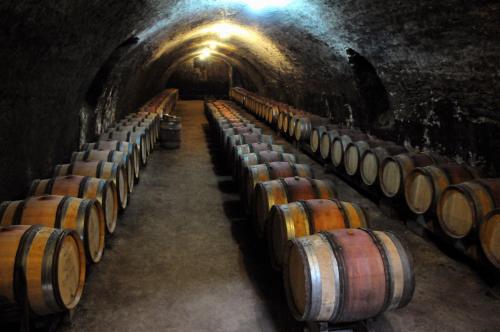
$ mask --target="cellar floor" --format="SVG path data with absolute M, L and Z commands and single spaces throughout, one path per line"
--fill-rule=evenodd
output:
M 151 156 L 132 195 L 130 207 L 122 217 L 101 263 L 91 267 L 83 297 L 71 323 L 61 326 L 60 331 L 301 331 L 302 327 L 294 321 L 288 312 L 279 274 L 271 271 L 263 246 L 253 235 L 252 229 L 242 212 L 237 193 L 229 175 L 223 169 L 221 160 L 217 157 L 218 147 L 211 141 L 201 101 L 180 101 L 177 110 L 183 119 L 182 149 L 176 150 L 156 150 Z M 440 251 L 435 244 L 412 233 L 399 222 L 385 217 L 377 206 L 331 174 L 325 175 L 322 167 L 284 141 L 278 141 L 299 155 L 301 162 L 314 164 L 317 175 L 331 179 L 337 184 L 342 199 L 357 202 L 368 211 L 370 222 L 375 229 L 392 229 L 406 241 L 414 257 L 416 280 L 416 291 L 412 302 L 406 308 L 386 313 L 373 321 L 374 331 L 498 331 L 500 327 L 500 299 L 496 290 L 489 287 L 471 266 Z

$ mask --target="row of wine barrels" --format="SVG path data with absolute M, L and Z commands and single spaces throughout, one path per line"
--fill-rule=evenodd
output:
M 226 156 L 226 160 L 230 160 L 235 153 L 235 147 L 239 145 L 249 144 L 256 143 L 260 143 L 273 144 L 273 137 L 270 135 L 266 135 L 254 133 L 246 133 L 242 134 L 232 135 L 228 136 L 227 141 L 225 146 L 224 155 Z
M 174 109 L 176 104 L 179 97 L 178 89 L 169 88 L 161 92 L 155 96 L 144 105 L 141 107 L 141 111 L 153 114 L 157 114 L 161 115 L 170 113 Z
M 338 136 L 334 138 L 331 144 L 330 153 L 330 159 L 334 167 L 339 167 L 343 166 L 344 162 L 344 156 L 346 148 L 349 143 L 356 142 L 361 140 L 365 140 L 369 139 L 369 135 L 359 132 L 353 132 L 346 135 L 346 134 Z
M 143 123 L 138 120 L 136 121 L 128 119 L 123 119 L 117 123 L 111 129 L 111 127 L 106 130 L 107 133 L 114 131 L 125 131 L 138 132 L 143 133 L 145 137 L 148 154 L 149 155 L 153 149 L 156 142 L 156 134 L 154 130 L 153 131 L 154 126 L 152 123 L 146 124 Z
M 112 150 L 97 150 L 96 149 L 83 151 L 73 152 L 71 158 L 71 162 L 80 161 L 104 161 L 116 163 L 120 164 L 124 169 L 129 193 L 133 192 L 135 182 L 134 178 L 135 170 L 131 160 L 128 154 L 120 151 Z
M 247 134 L 262 135 L 262 131 L 261 129 L 254 126 L 238 126 L 240 127 L 235 127 L 228 129 L 223 130 L 222 134 L 223 138 L 223 148 L 226 152 L 226 150 L 230 150 L 232 149 L 231 144 L 236 145 L 242 145 L 240 144 L 241 143 L 235 144 L 234 140 L 241 135 Z
M 85 245 L 86 255 L 90 261 L 96 263 L 100 261 L 104 250 L 105 228 L 105 222 L 103 213 L 99 203 L 95 200 L 77 198 L 69 196 L 47 195 L 36 197 L 32 197 L 25 200 L 17 201 L 5 201 L 0 206 L 0 223 L 2 226 L 17 225 L 33 225 L 40 224 L 47 227 L 62 229 L 71 229 L 76 230 Z
M 245 154 L 252 153 L 258 153 L 262 151 L 274 151 L 284 153 L 285 151 L 282 145 L 278 145 L 265 143 L 252 143 L 250 144 L 242 144 L 234 147 L 234 151 L 228 161 L 230 165 L 235 165 L 236 168 L 238 166 L 234 164 L 240 159 L 240 156 Z
M 289 162 L 281 162 L 270 162 L 246 167 L 242 179 L 240 187 L 240 191 L 243 204 L 247 213 L 250 213 L 251 211 L 255 188 L 258 183 L 264 182 L 281 178 L 296 177 L 315 178 L 313 169 L 309 165 L 303 164 L 299 164 L 288 161 Z
M 289 301 L 289 305 L 297 319 L 307 321 L 319 321 L 348 322 L 372 317 L 387 310 L 405 306 L 411 299 L 414 287 L 413 271 L 409 255 L 398 238 L 394 234 L 364 230 L 368 225 L 363 209 L 355 204 L 339 201 L 333 184 L 329 181 L 312 179 L 305 174 L 290 177 L 288 172 L 295 167 L 295 172 L 312 173 L 310 166 L 283 162 L 272 162 L 247 167 L 245 173 L 247 183 L 247 194 L 242 193 L 241 197 L 252 203 L 252 219 L 259 236 L 267 235 L 269 253 L 274 267 L 278 269 L 284 267 L 283 275 Z M 348 239 L 343 246 L 333 246 L 332 252 L 339 250 L 346 260 L 331 254 L 337 261 L 315 259 L 326 253 L 327 248 L 306 246 L 297 249 L 294 255 L 291 243 L 315 236 L 320 236 L 327 239 L 323 232 L 333 233 L 335 229 L 347 229 L 348 234 L 356 234 L 356 228 L 362 228 L 362 234 L 352 239 Z M 307 120 L 300 121 L 304 116 L 291 113 L 281 120 L 290 124 L 282 126 L 290 133 L 297 133 L 297 128 L 303 124 L 308 131 Z M 278 173 L 273 175 L 277 179 L 268 179 L 271 173 Z M 367 236 L 371 241 L 370 246 L 365 243 Z M 367 264 L 363 263 L 367 256 L 371 261 Z M 303 259 L 300 266 L 298 259 L 300 254 Z M 311 256 L 304 257 L 306 249 Z M 287 172 L 280 173 L 280 166 Z M 363 270 L 356 270 L 358 266 L 363 266 Z M 325 272 L 322 276 L 320 266 Z
M 85 176 L 68 175 L 49 179 L 38 179 L 33 181 L 28 192 L 28 196 L 58 195 L 97 200 L 101 205 L 105 219 L 106 229 L 109 234 L 113 234 L 116 226 L 118 215 L 118 198 L 116 188 L 113 182 L 109 180 L 96 178 Z
M 380 167 L 382 162 L 386 157 L 403 153 L 408 151 L 402 146 L 396 145 L 392 143 L 388 142 L 388 143 L 380 145 L 376 147 L 367 149 L 362 155 L 360 169 L 360 173 L 362 180 L 366 185 L 370 186 L 378 184 L 379 175 L 381 167 Z
M 132 135 L 140 135 L 144 141 L 144 144 L 146 156 L 148 156 L 151 154 L 153 147 L 150 137 L 149 130 L 131 125 L 126 126 L 124 125 L 116 125 L 118 126 L 108 128 L 101 136 L 101 138 L 114 138 L 112 134 L 118 134 L 129 133 Z
M 334 323 L 357 321 L 373 317 L 385 311 L 406 306 L 411 300 L 415 286 L 415 282 L 411 256 L 400 240 L 393 233 L 360 229 L 340 229 L 289 240 L 285 254 L 283 276 L 288 303 L 295 318 L 301 321 L 326 321 Z
M 323 132 L 321 136 L 320 143 L 320 149 L 319 147 L 320 155 L 324 161 L 330 159 L 331 147 L 334 139 L 339 136 L 343 135 L 347 135 L 359 132 L 355 129 L 338 128 L 340 129 L 330 129 Z
M 261 238 L 264 234 L 270 210 L 274 205 L 281 204 L 286 204 L 293 201 L 323 198 L 326 199 L 337 198 L 337 194 L 333 183 L 327 180 L 319 180 L 301 177 L 296 176 L 258 183 L 255 187 L 254 196 L 254 206 L 253 210 L 254 214 L 253 218 L 256 231 Z
M 289 240 L 325 231 L 346 228 L 368 228 L 368 222 L 363 209 L 356 204 L 332 199 L 312 199 L 281 205 L 274 205 L 271 210 L 267 229 L 268 245 L 271 261 L 275 268 L 281 269 L 283 262 L 284 254 Z
M 37 225 L 30 226 L 22 225 L 0 227 L 0 264 L 1 268 L 0 289 L 0 297 L 10 303 L 21 307 L 27 304 L 34 313 L 41 316 L 75 308 L 79 301 L 83 292 L 86 273 L 84 246 L 79 236 L 75 231 L 50 228 Z
M 344 163 L 344 167 L 347 174 L 351 176 L 355 176 L 359 174 L 361 167 L 361 161 L 363 156 L 365 152 L 371 148 L 382 146 L 386 146 L 391 145 L 391 143 L 377 139 L 369 139 L 367 140 L 361 140 L 349 143 L 347 145 L 345 152 Z
M 98 141 L 115 140 L 127 142 L 131 143 L 136 145 L 139 152 L 140 160 L 142 166 L 146 166 L 147 162 L 148 153 L 146 140 L 144 134 L 136 132 L 128 131 L 121 132 L 111 132 L 106 134 L 102 134 Z
M 300 142 L 310 140 L 313 128 L 324 124 L 329 121 L 325 118 L 311 115 L 307 115 L 299 118 L 296 123 L 295 127 L 294 136 L 295 141 Z
M 119 206 L 122 211 L 126 209 L 129 197 L 128 192 L 128 186 L 125 172 L 123 166 L 120 164 L 102 161 L 77 161 L 72 163 L 56 165 L 54 169 L 54 176 L 74 175 L 87 176 L 98 178 L 108 179 L 112 181 L 117 188 Z

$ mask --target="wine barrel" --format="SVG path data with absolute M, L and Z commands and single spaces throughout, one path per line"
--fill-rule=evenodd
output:
M 254 201 L 253 218 L 255 227 L 258 235 L 261 236 L 264 234 L 269 213 L 273 205 L 280 204 L 286 204 L 300 200 L 315 199 L 321 198 L 326 199 L 336 198 L 337 194 L 335 189 L 333 183 L 327 180 L 318 180 L 302 177 L 295 177 L 290 177 L 257 183 L 255 187 L 254 196 Z
M 54 171 L 54 177 L 68 175 L 74 175 L 89 176 L 91 177 L 107 179 L 112 181 L 116 187 L 118 196 L 120 210 L 125 210 L 128 204 L 128 190 L 125 172 L 123 166 L 117 163 L 114 163 L 102 161 L 77 161 L 70 164 L 64 164 L 56 165 Z
M 453 163 L 438 165 L 432 165 L 415 168 L 408 176 L 405 182 L 405 196 L 407 204 L 411 211 L 420 215 L 434 210 L 444 190 L 450 185 L 456 184 L 479 177 L 479 174 L 473 169 L 465 165 L 461 165 Z
M 136 144 L 123 141 L 113 140 L 108 139 L 106 140 L 101 140 L 94 143 L 86 143 L 82 146 L 82 150 L 114 150 L 124 152 L 128 154 L 133 164 L 135 183 L 138 183 L 140 175 L 140 157 L 139 150 Z
M 243 171 L 240 189 L 240 194 L 246 212 L 250 214 L 252 205 L 253 196 L 256 184 L 262 182 L 268 181 L 280 178 L 287 178 L 296 176 L 310 178 L 314 178 L 314 171 L 309 165 L 303 164 L 298 164 L 290 162 L 272 162 L 248 167 Z
M 282 145 L 276 145 L 265 143 L 253 143 L 249 144 L 245 144 L 239 145 L 234 147 L 234 152 L 229 162 L 236 167 L 235 161 L 238 161 L 240 156 L 244 154 L 251 153 L 256 153 L 262 151 L 269 151 L 284 152 L 284 149 Z
M 354 129 L 347 129 L 343 128 L 345 129 L 334 129 L 323 132 L 320 142 L 320 153 L 321 157 L 325 160 L 329 160 L 331 151 L 331 145 L 335 137 L 337 137 L 343 135 L 348 135 L 353 133 L 357 133 L 358 131 Z
M 232 159 L 231 158 L 235 153 L 235 146 L 246 144 L 259 143 L 273 144 L 273 137 L 270 135 L 262 135 L 251 133 L 236 135 L 232 135 L 228 136 L 227 141 L 225 152 L 227 162 Z
M 37 226 L 18 226 L 0 227 L 0 264 L 1 268 L 0 289 L 0 297 L 18 307 L 23 307 L 26 303 L 34 313 L 40 316 L 56 313 L 75 308 L 79 302 L 84 288 L 86 269 L 85 256 L 82 242 L 76 232 L 45 227 Z
M 39 224 L 48 227 L 75 230 L 80 236 L 85 246 L 86 255 L 91 262 L 96 263 L 101 260 L 104 249 L 105 241 L 105 222 L 103 212 L 99 203 L 95 200 L 85 199 L 81 199 L 69 196 L 49 195 L 32 197 L 19 201 L 6 201 L 0 204 L 0 223 L 2 226 L 19 225 L 34 225 Z
M 89 199 L 95 199 L 101 204 L 104 214 L 107 232 L 111 234 L 114 232 L 116 226 L 118 210 L 118 198 L 116 188 L 113 182 L 109 180 L 101 179 L 85 176 L 68 175 L 49 179 L 38 179 L 33 181 L 29 190 L 28 196 L 57 195 L 70 196 Z
M 366 134 L 358 132 L 354 132 L 347 135 L 336 136 L 333 140 L 331 144 L 330 158 L 332 163 L 335 167 L 341 167 L 344 163 L 344 155 L 347 145 L 352 142 L 369 139 L 369 136 Z
M 147 163 L 147 159 L 148 153 L 146 140 L 144 134 L 136 132 L 112 132 L 103 134 L 99 140 L 105 140 L 107 139 L 125 141 L 131 143 L 135 143 L 138 148 L 140 155 L 140 160 L 142 165 L 145 166 Z
M 310 139 L 310 145 L 312 152 L 317 153 L 319 153 L 320 146 L 321 140 L 323 133 L 328 132 L 326 131 L 337 129 L 337 127 L 333 125 L 320 125 L 322 126 L 317 126 L 312 129 Z
M 156 125 L 152 122 L 143 122 L 142 120 L 124 119 L 118 123 L 117 127 L 121 130 L 129 130 L 134 127 L 133 131 L 138 132 L 144 132 L 144 133 L 149 141 L 149 146 L 153 149 L 155 145 L 156 141 Z
M 126 153 L 120 151 L 112 150 L 94 150 L 90 150 L 75 152 L 72 153 L 71 162 L 78 161 L 105 161 L 117 163 L 123 166 L 125 173 L 129 193 L 133 193 L 134 183 L 135 185 L 134 176 L 135 172 L 133 168 L 134 167 L 131 160 Z
M 223 148 L 227 150 L 227 144 L 230 144 L 231 140 L 228 138 L 231 136 L 246 134 L 255 134 L 262 135 L 262 129 L 254 127 L 255 126 L 244 126 L 242 127 L 235 127 L 223 130 L 221 134 L 221 141 L 224 145 Z
M 449 186 L 443 193 L 438 203 L 437 212 L 439 222 L 444 232 L 449 236 L 453 238 L 462 238 L 469 234 L 472 230 L 477 228 L 483 221 L 485 216 L 491 211 L 500 207 L 500 178 L 494 179 L 478 179 Z
M 149 131 L 144 130 L 135 126 L 128 126 L 120 125 L 122 126 L 111 127 L 107 129 L 105 135 L 111 135 L 114 133 L 133 133 L 143 135 L 144 139 L 144 144 L 147 157 L 151 154 L 153 147 L 151 143 L 151 139 Z
M 326 118 L 321 117 L 312 115 L 308 115 L 299 118 L 296 123 L 295 127 L 294 136 L 295 140 L 298 142 L 304 141 L 310 139 L 313 128 L 328 122 Z
M 170 149 L 176 149 L 180 147 L 181 143 L 182 128 L 181 119 L 177 117 L 169 117 L 168 120 L 162 120 L 160 126 L 160 143 L 163 148 Z
M 267 229 L 268 239 L 268 246 L 270 253 L 270 258 L 273 266 L 277 269 L 281 269 L 283 262 L 284 255 L 288 241 L 292 239 L 317 233 L 321 231 L 332 230 L 344 228 L 366 228 L 368 225 L 366 215 L 362 208 L 355 204 L 341 201 L 334 199 L 330 200 L 324 199 L 311 199 L 313 200 L 300 201 L 282 205 L 274 205 L 271 210 Z
M 381 189 L 385 196 L 391 198 L 403 193 L 404 191 L 404 185 L 407 177 L 416 167 L 422 167 L 439 163 L 444 162 L 445 158 L 440 157 L 434 154 L 418 152 L 419 153 L 405 153 L 386 157 L 382 162 L 381 167 L 380 178 L 379 180 Z
M 288 130 L 286 133 L 289 137 L 294 138 L 295 136 L 295 131 L 297 124 L 302 117 L 306 116 L 306 113 L 302 112 L 295 112 L 289 119 L 288 126 Z
M 219 132 L 218 143 L 223 145 L 226 141 L 228 136 L 238 134 L 249 133 L 254 131 L 253 128 L 257 129 L 254 124 L 248 123 L 236 122 L 238 123 L 228 123 L 224 124 L 219 127 Z M 261 133 L 260 130 L 256 130 L 255 132 Z
M 275 151 L 260 151 L 260 152 L 241 155 L 237 164 L 235 175 L 235 181 L 238 183 L 242 176 L 245 169 L 250 166 L 272 162 L 283 161 L 294 163 L 298 162 L 298 161 L 295 155 L 288 153 L 283 153 Z
M 408 151 L 402 146 L 396 145 L 390 142 L 373 148 L 370 148 L 364 152 L 361 158 L 360 172 L 362 181 L 368 186 L 371 186 L 377 183 L 379 176 L 380 170 L 381 170 L 380 166 L 382 162 L 386 157 L 403 153 Z
M 376 139 L 372 140 L 368 140 L 366 141 L 362 140 L 349 143 L 347 145 L 344 156 L 344 167 L 347 174 L 351 176 L 355 176 L 359 172 L 361 164 L 362 157 L 365 151 L 371 148 L 387 143 L 387 142 Z
M 495 209 L 486 215 L 483 222 L 480 224 L 479 237 L 481 246 L 485 255 L 488 259 L 496 268 L 500 269 L 500 209 Z
M 294 239 L 289 242 L 285 253 L 283 278 L 289 307 L 295 318 L 300 321 L 325 321 L 336 323 L 358 321 L 376 316 L 386 311 L 404 307 L 411 301 L 415 286 L 414 272 L 411 255 L 399 238 L 394 233 L 359 229 L 340 229 Z

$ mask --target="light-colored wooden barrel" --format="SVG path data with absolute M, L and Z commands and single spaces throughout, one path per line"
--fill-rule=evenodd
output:
M 76 232 L 45 227 L 37 226 L 18 226 L 0 227 L 0 297 L 21 308 L 27 303 L 35 314 L 42 316 L 75 308 L 79 302 L 83 291 L 86 273 L 86 265 L 83 244 Z
M 314 127 L 311 132 L 310 141 L 310 145 L 312 152 L 317 153 L 319 153 L 320 145 L 323 133 L 324 133 L 330 130 L 338 129 L 337 126 L 333 125 L 329 124 L 331 125 L 322 125 Z
M 105 223 L 103 211 L 99 203 L 95 200 L 85 199 L 81 199 L 69 196 L 49 195 L 33 197 L 20 201 L 9 201 L 3 202 L 0 206 L 0 223 L 2 226 L 19 225 L 34 225 L 39 224 L 48 227 L 75 230 L 80 236 L 85 246 L 85 250 L 88 258 L 91 262 L 95 263 L 99 262 L 104 251 L 105 239 Z
M 229 137 L 237 135 L 250 134 L 255 134 L 262 135 L 262 130 L 259 128 L 247 126 L 242 126 L 244 127 L 236 127 L 228 129 L 223 130 L 222 135 L 222 142 L 224 142 L 224 150 L 228 149 L 227 145 L 232 143 L 233 142 Z
M 442 229 L 449 236 L 453 238 L 462 238 L 468 235 L 473 229 L 477 229 L 484 220 L 485 216 L 493 210 L 500 207 L 500 179 L 477 179 L 450 186 L 444 191 L 439 200 L 437 210 L 438 219 Z
M 77 161 L 72 163 L 56 165 L 54 169 L 54 177 L 68 175 L 76 175 L 87 176 L 106 179 L 113 181 L 117 190 L 119 203 L 119 207 L 121 210 L 125 210 L 128 204 L 128 192 L 126 176 L 123 166 L 117 163 L 101 161 Z
M 108 133 L 117 132 L 130 132 L 139 133 L 143 135 L 144 135 L 145 141 L 146 151 L 148 156 L 150 155 L 154 147 L 152 143 L 152 136 L 149 130 L 150 129 L 138 127 L 134 125 L 118 125 L 112 128 L 108 128 L 107 131 Z
M 105 161 L 117 163 L 122 165 L 125 171 L 126 180 L 129 194 L 133 192 L 134 184 L 135 184 L 134 177 L 134 171 L 132 162 L 127 153 L 119 151 L 113 150 L 101 150 L 91 149 L 93 150 L 80 151 L 72 153 L 71 162 L 78 161 Z
M 254 200 L 253 219 L 257 234 L 262 237 L 265 231 L 269 213 L 273 205 L 280 204 L 285 204 L 301 200 L 316 199 L 329 199 L 336 198 L 337 194 L 334 186 L 332 182 L 327 180 L 318 180 L 302 177 L 295 176 L 257 183 L 255 187 L 254 196 Z
M 352 142 L 356 142 L 356 141 L 369 139 L 369 136 L 366 134 L 358 132 L 354 132 L 347 135 L 343 135 L 337 136 L 333 139 L 331 144 L 330 159 L 332 163 L 335 167 L 340 167 L 344 165 L 344 156 L 345 150 L 348 144 Z
M 132 143 L 135 143 L 138 148 L 140 155 L 140 160 L 142 165 L 145 166 L 147 163 L 148 152 L 147 147 L 146 139 L 144 134 L 136 132 L 129 132 L 122 131 L 118 132 L 105 133 L 101 136 L 100 141 L 108 139 L 115 140 L 124 141 Z
M 108 139 L 92 143 L 87 143 L 82 146 L 82 150 L 114 150 L 123 152 L 128 154 L 133 166 L 134 173 L 135 183 L 139 183 L 140 173 L 140 153 L 137 144 L 123 141 L 113 140 Z
M 112 181 L 85 176 L 69 175 L 49 179 L 37 180 L 33 180 L 27 196 L 57 195 L 70 196 L 89 199 L 95 199 L 100 203 L 104 213 L 107 232 L 111 234 L 115 231 L 118 214 L 118 197 L 115 185 Z
M 265 143 L 252 143 L 250 144 L 245 144 L 239 145 L 234 147 L 234 152 L 230 160 L 230 164 L 236 167 L 238 166 L 234 163 L 239 160 L 240 155 L 251 153 L 257 153 L 263 151 L 272 151 L 281 152 L 281 153 L 285 152 L 283 145 L 277 145 Z
M 330 159 L 331 147 L 332 143 L 336 136 L 337 137 L 343 135 L 347 135 L 353 133 L 357 133 L 358 131 L 354 129 L 348 129 L 342 128 L 340 129 L 332 129 L 322 133 L 321 139 L 320 142 L 320 153 L 321 157 L 325 160 L 329 160 Z
M 379 315 L 385 311 L 405 307 L 411 300 L 414 292 L 415 282 L 411 255 L 399 238 L 392 233 L 362 229 L 341 229 L 293 239 L 289 243 L 285 254 L 283 275 L 289 308 L 298 321 L 327 321 L 335 323 L 358 321 Z
M 345 228 L 364 228 L 368 227 L 368 222 L 364 210 L 356 204 L 337 200 L 316 199 L 300 201 L 282 205 L 274 205 L 271 210 L 267 229 L 269 253 L 272 264 L 277 270 L 282 268 L 284 255 L 288 241 L 292 239 L 317 233 L 323 231 Z
M 325 118 L 308 114 L 307 116 L 299 117 L 297 121 L 295 126 L 294 137 L 295 141 L 299 142 L 309 140 L 312 132 L 313 128 L 328 122 L 329 121 Z
M 402 146 L 396 145 L 389 143 L 366 150 L 363 154 L 361 159 L 360 172 L 362 181 L 368 186 L 378 184 L 381 163 L 386 157 L 406 152 L 408 151 Z
M 496 268 L 500 269 L 500 209 L 495 209 L 486 215 L 483 222 L 480 224 L 479 237 L 481 246 L 485 255 L 488 259 Z
M 360 170 L 361 161 L 363 156 L 364 152 L 372 147 L 387 143 L 387 142 L 379 140 L 373 139 L 375 140 L 362 140 L 348 143 L 345 151 L 344 158 L 344 166 L 345 170 L 348 175 L 353 176 L 357 175 Z
M 268 163 L 257 165 L 247 167 L 243 173 L 240 189 L 240 195 L 246 212 L 249 213 L 252 206 L 253 196 L 256 184 L 261 182 L 273 180 L 280 178 L 294 177 L 294 176 L 310 178 L 315 178 L 314 171 L 309 165 L 303 164 L 298 164 L 290 162 L 271 162 Z
M 404 193 L 404 184 L 408 175 L 417 167 L 423 167 L 446 161 L 445 158 L 430 153 L 422 152 L 416 153 L 405 153 L 386 157 L 382 162 L 380 174 L 380 186 L 384 195 L 391 198 Z
M 235 170 L 235 180 L 238 184 L 242 177 L 244 172 L 247 167 L 255 165 L 273 162 L 281 161 L 285 161 L 293 163 L 297 163 L 298 161 L 297 157 L 293 154 L 274 151 L 261 151 L 259 152 L 240 155 L 239 162 L 238 160 Z
M 405 196 L 407 204 L 411 211 L 417 214 L 424 214 L 429 212 L 434 213 L 437 204 L 444 190 L 450 185 L 456 184 L 479 177 L 479 174 L 472 168 L 467 166 L 454 163 L 447 163 L 449 164 L 433 165 L 415 168 L 407 177 L 405 184 Z

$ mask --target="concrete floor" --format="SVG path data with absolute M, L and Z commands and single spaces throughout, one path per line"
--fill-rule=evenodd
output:
M 183 118 L 183 141 L 181 150 L 172 151 L 158 150 L 152 154 L 147 167 L 141 174 L 141 181 L 134 191 L 130 206 L 122 218 L 101 263 L 92 268 L 82 300 L 70 325 L 62 326 L 61 331 L 300 331 L 303 327 L 294 321 L 288 312 L 279 275 L 271 270 L 262 244 L 255 239 L 252 228 L 242 213 L 237 193 L 229 175 L 220 168 L 221 163 L 216 156 L 218 147 L 212 144 L 206 125 L 202 101 L 179 102 L 178 111 Z M 500 300 L 498 292 L 488 286 L 473 268 L 444 254 L 434 244 L 410 232 L 397 221 L 385 217 L 377 206 L 331 174 L 324 174 L 324 169 L 281 139 L 290 151 L 298 154 L 301 162 L 313 164 L 319 176 L 332 179 L 338 186 L 341 199 L 355 201 L 367 210 L 373 226 L 378 229 L 391 229 L 407 241 L 415 261 L 416 289 L 413 301 L 404 309 L 386 313 L 374 321 L 375 331 L 500 331 Z

